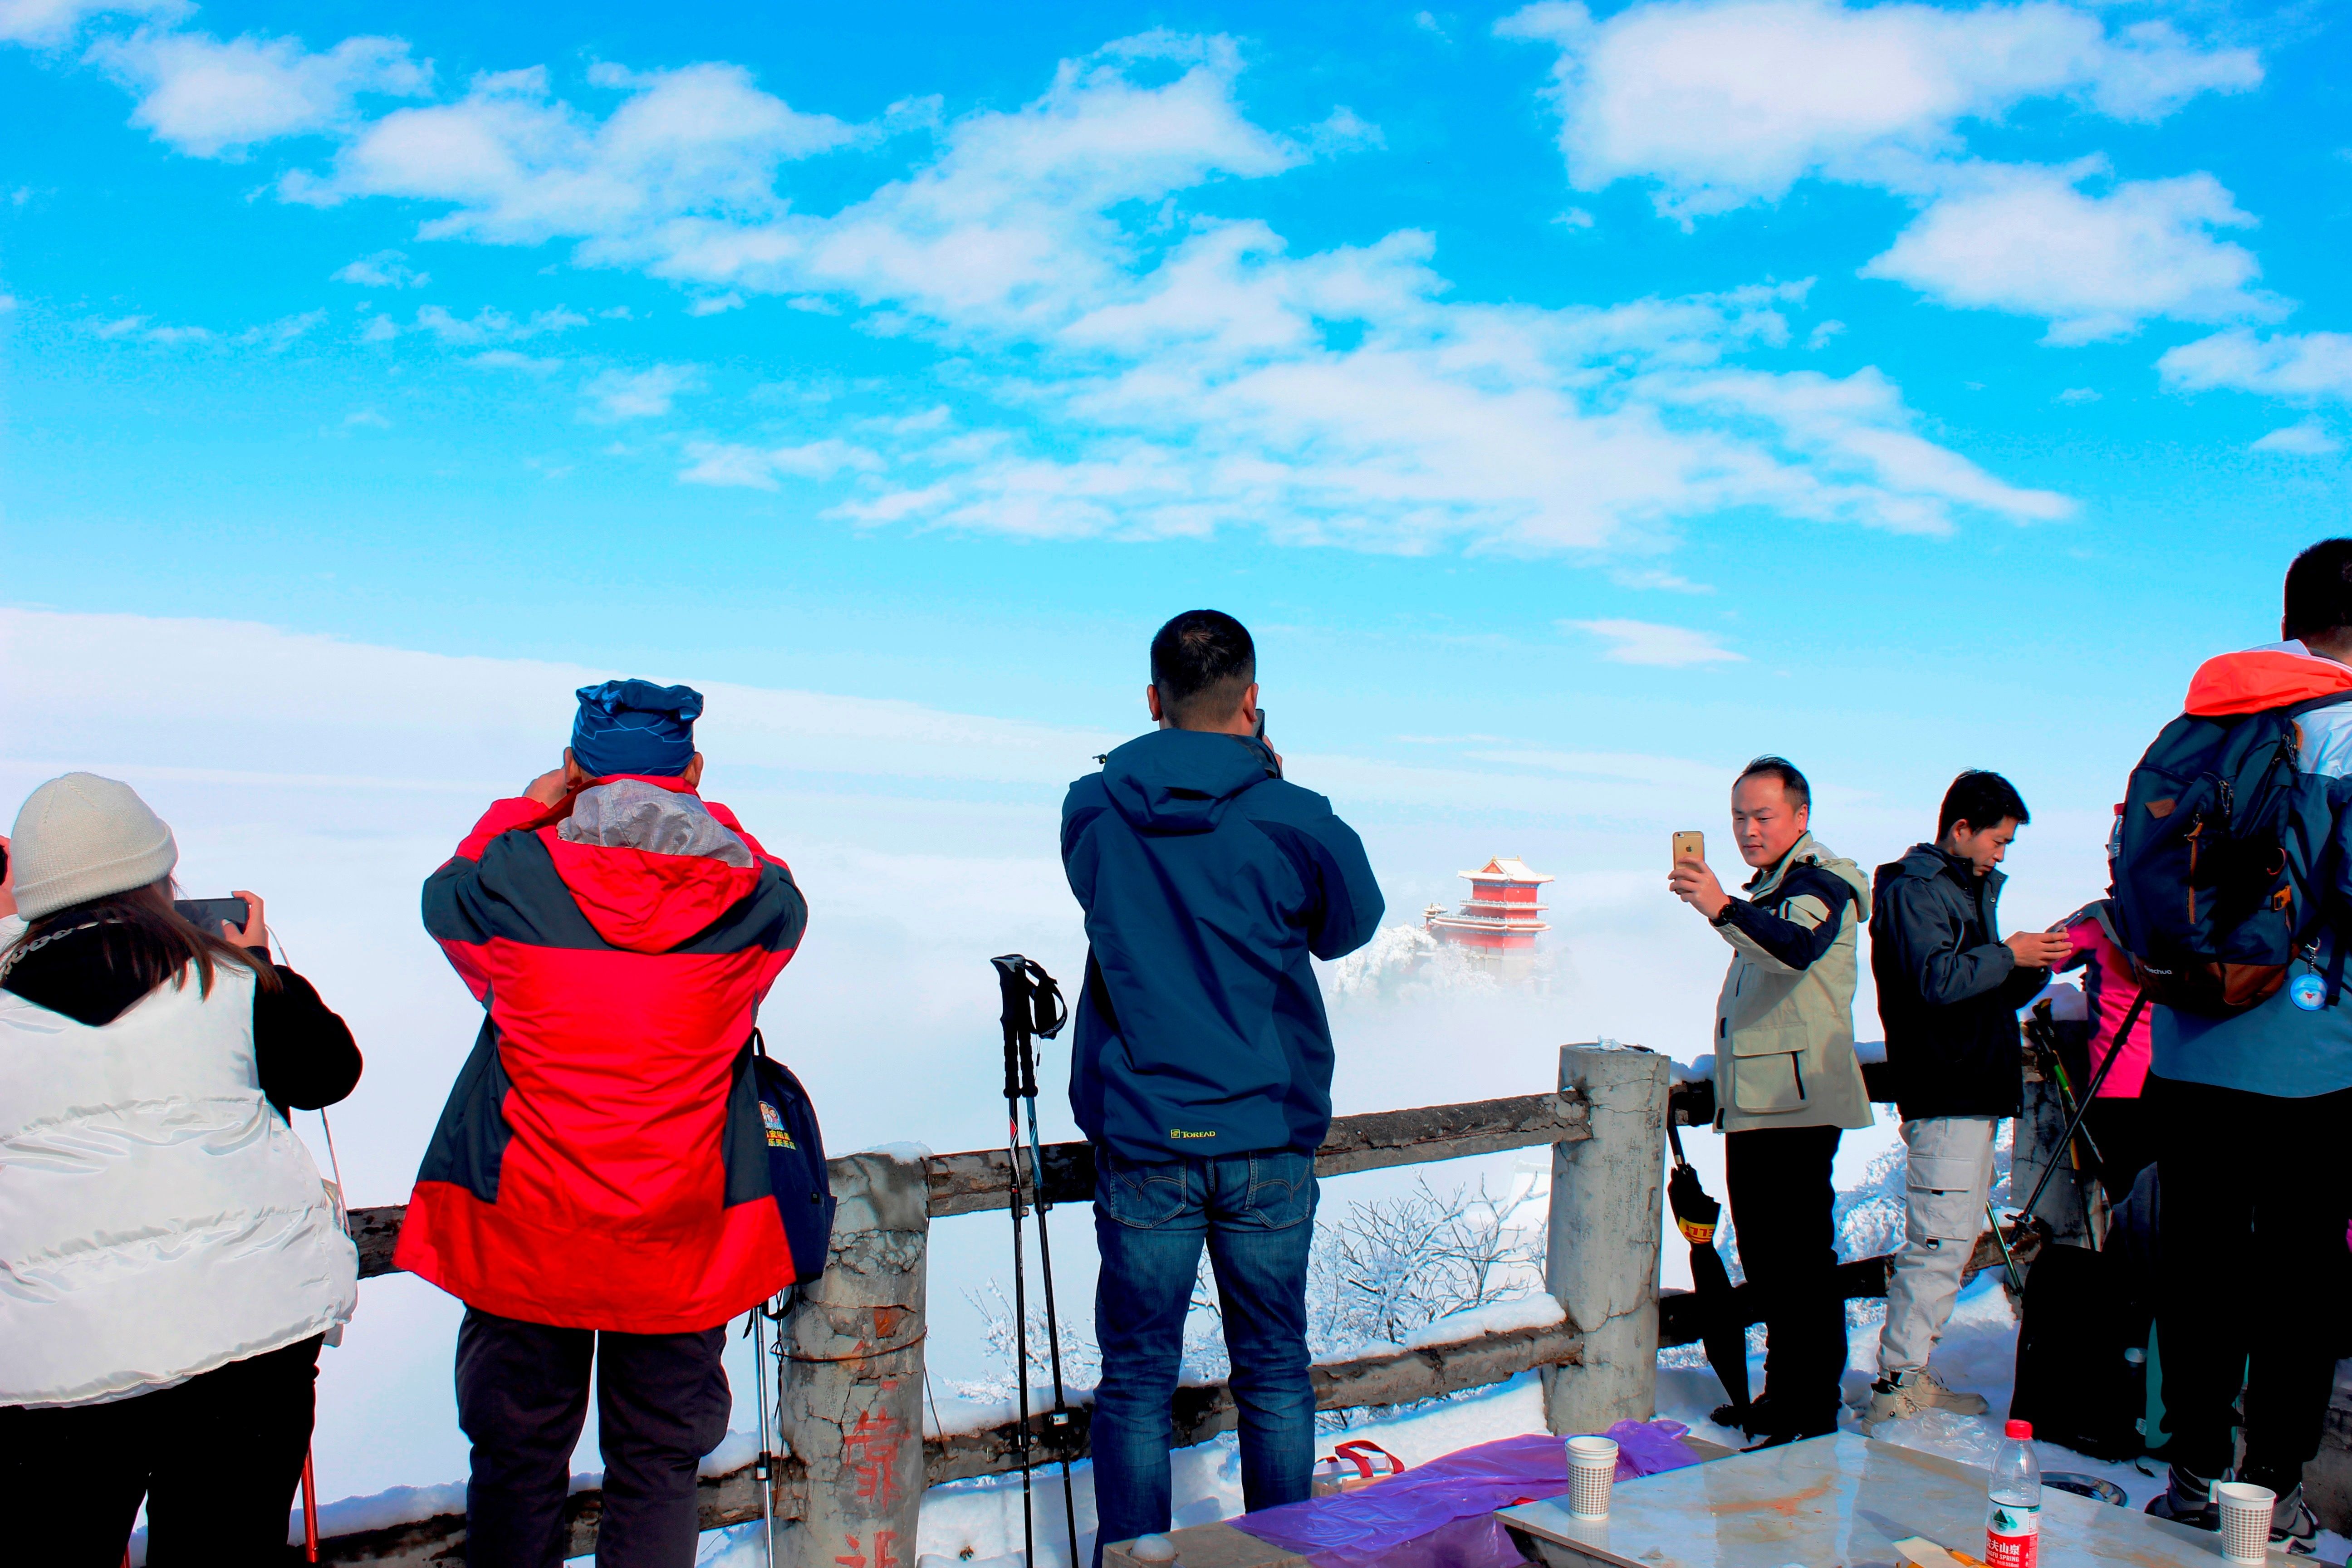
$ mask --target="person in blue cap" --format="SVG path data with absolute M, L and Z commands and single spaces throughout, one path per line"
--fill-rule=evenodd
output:
M 467 1556 L 475 1568 L 541 1568 L 560 1559 L 570 1458 L 583 1424 L 593 1367 L 605 1479 L 596 1560 L 603 1568 L 687 1568 L 696 1558 L 698 1462 L 726 1436 L 731 1403 L 720 1360 L 727 1321 L 782 1291 L 795 1278 L 781 1216 L 769 1190 L 749 1042 L 758 1005 L 799 943 L 807 910 L 791 874 L 728 810 L 696 793 L 704 769 L 692 732 L 704 699 L 690 688 L 615 679 L 583 689 L 564 760 L 516 797 L 496 802 L 424 891 L 425 923 L 486 1010 L 485 1023 L 422 1163 L 395 1258 L 467 1304 L 456 1351 L 458 1415 L 472 1444 Z

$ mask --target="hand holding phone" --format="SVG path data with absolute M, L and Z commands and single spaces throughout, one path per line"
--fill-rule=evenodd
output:
M 255 892 L 241 889 L 226 899 L 174 900 L 174 909 L 198 929 L 241 947 L 267 949 L 268 936 L 263 900 Z
M 1668 890 L 1712 921 L 1730 900 L 1705 860 L 1703 834 L 1695 830 L 1675 832 L 1673 837 L 1673 864 L 1668 881 Z

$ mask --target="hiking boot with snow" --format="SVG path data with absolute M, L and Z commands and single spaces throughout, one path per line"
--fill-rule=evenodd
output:
M 2284 1550 L 2292 1554 L 2305 1555 L 2314 1553 L 2319 1526 L 2314 1511 L 2304 1502 L 2303 1486 L 2299 1483 L 2280 1493 L 2273 1505 L 2270 1542 L 2273 1548 Z
M 1884 1421 L 1918 1415 L 1935 1408 L 1963 1415 L 1981 1415 L 1990 1408 L 1982 1397 L 1952 1390 L 1926 1367 L 1892 1376 L 1882 1377 L 1871 1385 L 1870 1396 L 1862 1415 L 1862 1423 L 1867 1431 Z
M 2169 1467 L 2167 1488 L 2145 1506 L 2145 1514 L 2207 1531 L 2218 1531 L 2220 1522 L 2217 1506 L 2210 1500 L 2210 1482 L 2177 1465 Z

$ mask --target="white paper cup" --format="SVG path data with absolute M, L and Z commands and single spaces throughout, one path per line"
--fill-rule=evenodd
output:
M 1575 1518 L 1599 1520 L 1607 1518 L 1620 1445 L 1614 1439 L 1599 1436 L 1581 1436 L 1567 1438 L 1566 1445 L 1570 1484 L 1570 1512 Z
M 2226 1482 L 2214 1485 L 2213 1495 L 2219 1510 L 2224 1557 L 2230 1562 L 2242 1563 L 2263 1563 L 2267 1558 L 2275 1493 L 2267 1488 L 2242 1482 Z

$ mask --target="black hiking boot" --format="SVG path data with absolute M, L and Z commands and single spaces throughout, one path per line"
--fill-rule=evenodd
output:
M 2144 1512 L 2148 1516 L 2168 1520 L 2204 1531 L 2218 1531 L 2220 1523 L 2218 1508 L 2210 1501 L 2210 1482 L 2177 1465 L 2169 1467 L 2167 1488 L 2145 1506 Z

